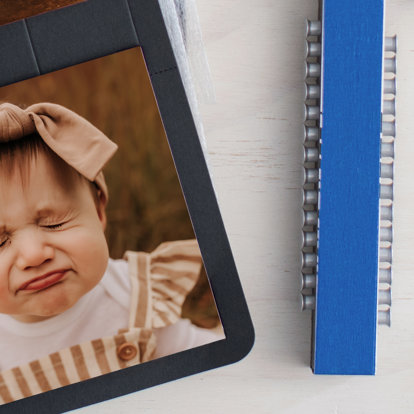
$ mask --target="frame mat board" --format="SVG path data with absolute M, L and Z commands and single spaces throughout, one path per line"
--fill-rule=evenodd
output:
M 30 0 L 30 6 L 27 8 L 27 0 L 2 0 L 0 3 L 0 25 L 13 22 L 39 14 L 78 3 L 86 0 Z
M 241 359 L 250 351 L 254 341 L 254 330 L 237 272 L 199 140 L 158 2 L 154 0 L 91 0 L 0 27 L 0 56 L 2 63 L 0 70 L 0 86 L 59 69 L 140 45 L 142 50 L 184 195 L 224 330 L 226 339 L 155 360 L 4 405 L 0 407 L 0 413 L 62 412 L 78 408 L 186 376 L 235 362 Z

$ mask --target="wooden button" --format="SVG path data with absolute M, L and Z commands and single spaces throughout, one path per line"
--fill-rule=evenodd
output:
M 117 354 L 119 358 L 125 361 L 128 361 L 132 359 L 136 356 L 138 351 L 137 346 L 132 343 L 128 342 L 121 344 L 117 349 Z

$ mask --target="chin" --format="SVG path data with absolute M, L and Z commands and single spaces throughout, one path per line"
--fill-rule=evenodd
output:
M 76 303 L 80 297 L 75 297 L 62 294 L 60 295 L 54 295 L 49 298 L 42 298 L 44 299 L 39 310 L 38 308 L 38 316 L 47 318 L 48 317 L 56 316 L 66 311 L 76 304 Z

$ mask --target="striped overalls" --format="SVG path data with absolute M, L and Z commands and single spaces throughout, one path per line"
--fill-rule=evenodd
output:
M 183 303 L 187 295 L 197 281 L 202 263 L 199 248 L 196 240 L 165 242 L 151 253 L 126 251 L 125 257 L 128 261 L 129 273 L 131 284 L 131 303 L 128 328 L 120 331 L 114 336 L 95 339 L 58 351 L 26 364 L 0 372 L 0 405 L 101 375 L 151 360 L 156 348 L 156 339 L 152 328 L 160 328 L 173 324 L 179 320 Z

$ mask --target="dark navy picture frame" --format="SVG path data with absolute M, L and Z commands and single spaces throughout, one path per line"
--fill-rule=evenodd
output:
M 250 351 L 254 341 L 254 330 L 237 272 L 193 119 L 159 5 L 157 0 L 90 0 L 10 24 L 0 26 L 0 87 L 127 49 L 139 46 L 142 50 L 186 202 L 225 333 L 226 339 L 71 385 L 1 406 L 0 413 L 33 413 L 37 412 L 58 413 L 78 408 L 133 392 L 176 379 L 235 362 L 241 359 Z

